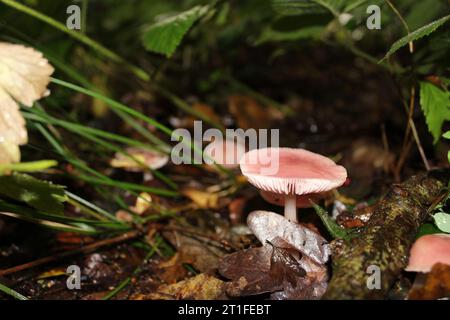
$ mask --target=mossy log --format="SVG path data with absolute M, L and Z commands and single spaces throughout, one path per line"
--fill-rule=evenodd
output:
M 419 228 L 429 216 L 429 209 L 444 192 L 449 180 L 449 170 L 437 170 L 414 176 L 400 184 L 393 185 L 388 192 L 376 205 L 373 213 L 367 224 L 358 236 L 346 241 L 338 240 L 334 244 L 336 250 L 332 258 L 333 270 L 332 277 L 323 299 L 381 299 L 385 298 L 389 290 L 407 265 L 410 248 L 415 239 Z M 374 288 L 367 283 L 374 284 L 373 270 L 371 266 L 379 267 L 379 288 Z

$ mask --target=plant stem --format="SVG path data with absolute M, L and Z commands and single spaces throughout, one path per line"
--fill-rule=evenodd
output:
M 290 221 L 296 223 L 298 223 L 296 205 L 296 195 L 294 194 L 290 194 L 285 196 L 285 201 L 284 216 Z

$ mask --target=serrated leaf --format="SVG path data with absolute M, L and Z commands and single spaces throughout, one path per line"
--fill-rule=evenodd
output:
M 428 128 L 434 139 L 434 144 L 438 141 L 441 135 L 442 126 L 445 120 L 450 120 L 450 93 L 442 90 L 430 83 L 426 82 L 420 82 L 420 102 L 422 110 L 425 116 Z
M 150 51 L 165 55 L 168 57 L 172 56 L 176 49 L 192 26 L 197 21 L 207 13 L 209 9 L 209 6 L 197 6 L 171 17 L 165 19 L 154 24 L 148 29 L 146 31 L 143 36 L 142 41 L 146 49 Z
M 63 204 L 66 198 L 63 186 L 53 184 L 46 181 L 40 180 L 26 174 L 15 173 L 8 176 L 0 176 L 0 195 L 18 201 L 23 202 L 36 209 L 51 214 L 62 214 L 64 209 Z
M 433 216 L 436 226 L 442 231 L 448 233 L 450 233 L 450 214 L 449 214 L 442 212 L 438 212 Z
M 418 29 L 404 37 L 395 42 L 391 47 L 384 57 L 380 62 L 385 60 L 398 50 L 409 43 L 409 42 L 417 40 L 421 38 L 430 34 L 445 23 L 450 19 L 450 14 L 444 17 L 434 21 L 429 24 L 422 27 Z

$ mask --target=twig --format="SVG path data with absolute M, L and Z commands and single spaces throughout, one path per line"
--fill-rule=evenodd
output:
M 85 246 L 74 250 L 62 252 L 57 254 L 39 259 L 20 265 L 6 269 L 0 270 L 0 276 L 3 276 L 21 271 L 34 267 L 41 266 L 41 265 L 56 261 L 60 259 L 79 254 L 83 253 L 85 254 L 93 251 L 99 248 L 133 239 L 137 237 L 141 234 L 139 231 L 135 230 L 133 231 L 127 232 L 116 237 L 111 238 L 102 240 Z

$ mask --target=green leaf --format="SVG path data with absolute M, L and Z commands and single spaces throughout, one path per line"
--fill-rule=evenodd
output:
M 420 82 L 420 102 L 422 110 L 425 116 L 428 128 L 434 139 L 434 144 L 438 141 L 441 135 L 442 126 L 445 120 L 450 120 L 450 92 L 442 90 L 434 85 L 428 82 Z
M 192 26 L 197 21 L 207 13 L 209 9 L 209 6 L 196 6 L 188 10 L 163 20 L 152 25 L 144 34 L 142 39 L 143 43 L 147 50 L 165 55 L 168 57 L 172 56 L 176 49 Z
M 450 139 L 450 131 L 447 131 L 447 132 L 443 134 L 443 137 L 446 139 Z
M 434 21 L 429 24 L 422 27 L 418 29 L 404 37 L 395 42 L 391 47 L 384 57 L 380 62 L 385 60 L 398 50 L 410 42 L 417 40 L 432 33 L 450 19 L 450 14 L 444 17 Z
M 15 173 L 9 176 L 0 176 L 0 195 L 8 197 L 8 198 L 23 202 L 36 209 L 51 214 L 63 214 L 63 203 L 66 199 L 66 197 L 63 186 L 55 185 L 46 181 L 39 180 L 29 175 L 17 173 Z
M 448 233 L 450 233 L 450 214 L 449 214 L 442 212 L 438 212 L 433 216 L 436 226 L 442 231 Z
M 416 238 L 419 238 L 426 235 L 440 233 L 442 232 L 433 224 L 431 223 L 427 223 L 425 224 L 424 224 L 420 227 L 417 235 Z

